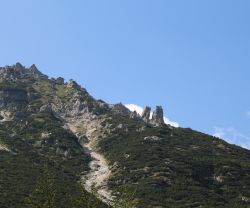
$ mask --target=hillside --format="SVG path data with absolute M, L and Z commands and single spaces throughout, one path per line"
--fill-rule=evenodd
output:
M 18 63 L 14 65 L 0 68 L 0 185 L 0 207 L 17 208 L 26 207 L 24 200 L 34 189 L 38 175 L 46 160 L 50 170 L 55 177 L 59 192 L 57 196 L 57 207 L 71 207 L 70 203 L 66 195 L 79 195 L 76 188 L 77 182 L 81 181 L 83 186 L 96 201 L 103 200 L 97 207 L 105 207 L 105 203 L 111 202 L 115 199 L 127 199 L 137 201 L 136 207 L 173 207 L 177 208 L 192 207 L 250 207 L 250 151 L 227 143 L 220 139 L 189 129 L 177 128 L 164 124 L 162 107 L 158 106 L 155 111 L 152 119 L 149 119 L 149 108 L 145 108 L 142 116 L 130 111 L 120 103 L 113 105 L 94 98 L 83 88 L 72 80 L 65 82 L 63 78 L 49 78 L 38 70 L 34 64 L 28 69 Z

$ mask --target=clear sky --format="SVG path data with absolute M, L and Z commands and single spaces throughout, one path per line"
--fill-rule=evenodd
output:
M 81 84 L 94 96 L 110 103 L 118 102 L 136 104 L 140 106 L 148 106 L 162 105 L 168 118 L 177 122 L 183 127 L 190 127 L 197 130 L 224 137 L 229 141 L 250 148 L 250 21 L 250 0 L 244 0 L 104 0 L 0 0 L 0 66 L 9 65 L 20 62 L 26 66 L 35 63 L 42 72 L 54 77 L 62 76 L 67 79 L 72 78 Z

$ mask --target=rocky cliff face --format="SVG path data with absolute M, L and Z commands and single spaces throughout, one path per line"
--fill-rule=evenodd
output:
M 20 184 L 21 190 L 25 190 L 25 195 L 29 194 L 32 181 L 28 179 L 34 177 L 32 166 L 36 167 L 44 158 L 48 158 L 57 174 L 67 179 L 62 183 L 67 183 L 67 187 L 81 176 L 84 187 L 91 193 L 93 186 L 97 191 L 97 196 L 105 202 L 112 201 L 115 197 L 126 198 L 127 193 L 135 192 L 133 198 L 139 200 L 139 207 L 232 207 L 236 204 L 244 208 L 249 206 L 250 174 L 249 151 L 229 144 L 219 139 L 189 129 L 173 128 L 164 124 L 163 111 L 162 107 L 158 106 L 150 119 L 151 107 L 146 107 L 140 117 L 136 112 L 131 112 L 122 104 L 108 104 L 101 100 L 97 100 L 90 95 L 87 90 L 72 80 L 65 82 L 63 78 L 49 78 L 43 74 L 33 65 L 28 69 L 18 63 L 17 64 L 0 68 L 0 164 L 4 166 L 4 172 L 0 172 L 0 190 L 3 186 L 5 191 L 0 191 L 0 208 L 2 201 L 9 202 L 4 193 L 10 196 L 14 190 L 8 188 L 11 183 L 16 189 L 19 180 L 26 178 L 27 180 Z M 14 173 L 18 176 L 16 180 L 8 177 L 17 167 L 21 170 Z M 21 208 L 20 203 L 23 199 L 21 197 L 14 207 Z M 65 200 L 63 207 L 70 207 Z M 2 178 L 7 182 L 2 185 Z M 13 167 L 10 161 L 15 161 Z M 62 173 L 57 170 L 64 169 Z M 64 187 L 60 188 L 66 193 Z M 19 192 L 14 193 L 19 196 Z

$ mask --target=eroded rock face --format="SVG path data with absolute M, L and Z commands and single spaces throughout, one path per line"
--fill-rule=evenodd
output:
M 163 110 L 162 106 L 156 106 L 156 109 L 153 113 L 152 119 L 152 123 L 158 125 L 163 125 L 164 123 L 163 114 Z
M 146 122 L 148 123 L 149 122 L 151 109 L 150 107 L 146 106 L 143 111 L 142 114 L 142 119 Z

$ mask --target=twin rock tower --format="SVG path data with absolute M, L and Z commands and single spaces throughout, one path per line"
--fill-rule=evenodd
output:
M 163 125 L 164 123 L 163 112 L 163 108 L 160 106 L 156 106 L 156 108 L 154 112 L 153 111 L 152 119 L 150 119 L 151 108 L 147 106 L 143 109 L 142 116 L 141 116 L 143 120 L 147 123 L 151 123 L 155 125 Z

